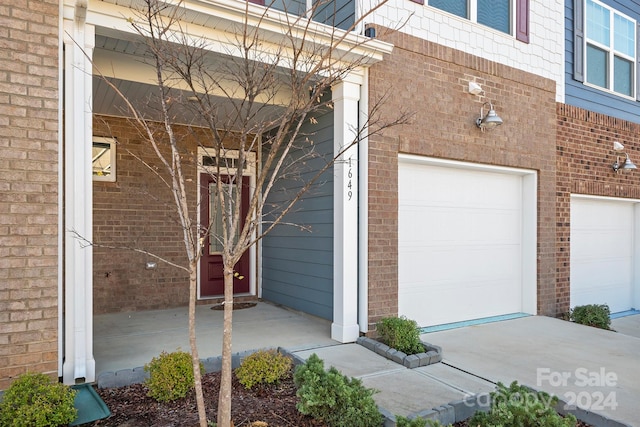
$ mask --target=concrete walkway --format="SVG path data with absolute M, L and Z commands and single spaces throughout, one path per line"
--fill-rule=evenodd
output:
M 638 338 L 640 338 L 640 314 L 633 315 L 619 318 L 611 320 L 611 328 L 621 334 L 622 334 Z
M 498 381 L 508 384 L 514 381 L 551 393 L 597 415 L 588 421 L 597 426 L 640 426 L 640 321 L 639 315 L 616 319 L 611 326 L 620 332 L 605 331 L 547 317 L 534 316 L 425 334 L 421 336 L 424 341 L 442 347 L 443 362 L 409 370 L 357 344 L 340 344 L 330 339 L 330 323 L 325 321 L 261 302 L 257 307 L 234 311 L 233 352 L 239 352 L 269 347 L 282 347 L 304 360 L 314 353 L 325 361 L 325 367 L 334 366 L 347 375 L 361 378 L 364 384 L 379 391 L 374 398 L 388 416 L 398 415 L 433 414 L 432 408 L 438 408 L 442 415 L 451 409 L 450 402 L 467 403 L 463 399 L 486 397 Z M 186 309 L 98 316 L 94 319 L 95 333 L 95 355 L 99 373 L 142 366 L 163 350 L 188 349 Z M 202 305 L 197 311 L 200 358 L 220 355 L 223 313 Z M 618 421 L 603 424 L 601 416 Z
M 188 331 L 188 318 L 187 307 L 165 310 L 109 314 L 94 316 L 94 353 L 97 377 L 104 372 L 141 367 L 163 351 L 171 352 L 181 349 L 189 352 Z M 233 320 L 233 352 L 240 352 L 263 348 L 280 346 L 293 349 L 305 349 L 325 345 L 337 344 L 330 336 L 330 322 L 325 320 L 278 307 L 272 304 L 260 302 L 256 307 L 234 311 Z M 198 349 L 201 359 L 221 355 L 223 311 L 213 310 L 207 305 L 197 306 L 196 315 L 196 322 Z

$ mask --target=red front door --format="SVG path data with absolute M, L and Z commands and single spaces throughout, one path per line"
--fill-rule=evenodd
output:
M 212 218 L 212 203 L 218 203 L 216 196 L 216 184 L 214 178 L 206 173 L 201 173 L 200 178 L 201 208 L 201 224 L 204 229 L 210 228 L 209 234 L 205 238 L 200 266 L 200 297 L 209 297 L 220 296 L 224 294 L 224 282 L 222 258 L 220 244 L 213 236 L 222 236 L 222 221 L 219 213 L 221 209 L 216 209 L 216 218 Z M 237 274 L 234 280 L 234 294 L 241 293 L 248 293 L 250 289 L 250 280 L 249 251 L 246 251 L 236 265 L 234 269 Z M 241 211 L 241 218 L 245 218 L 248 210 L 249 196 L 249 177 L 243 177 Z M 235 198 L 236 187 L 230 176 L 224 175 L 221 177 L 223 185 L 232 191 L 231 196 Z

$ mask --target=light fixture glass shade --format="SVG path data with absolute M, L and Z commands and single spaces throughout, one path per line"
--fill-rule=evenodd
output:
M 621 170 L 624 172 L 628 172 L 637 169 L 637 167 L 630 159 L 628 153 L 625 153 L 626 158 L 624 162 L 620 164 L 619 157 L 617 158 L 615 163 L 611 166 L 615 172 L 619 172 Z
M 489 108 L 488 112 L 485 116 L 483 113 L 483 108 L 481 108 L 481 112 L 480 117 L 478 117 L 476 121 L 476 125 L 482 130 L 488 129 L 492 129 L 498 126 L 503 124 L 503 120 L 498 116 L 490 102 L 486 102 L 483 106 L 488 104 Z
M 624 171 L 628 171 L 632 170 L 637 169 L 637 167 L 630 159 L 627 153 L 626 155 L 626 159 L 624 163 L 622 164 L 621 169 Z
M 481 123 L 481 127 L 488 128 L 492 128 L 500 125 L 503 124 L 503 120 L 496 114 L 495 110 L 491 109 L 490 109 L 486 116 L 482 119 Z

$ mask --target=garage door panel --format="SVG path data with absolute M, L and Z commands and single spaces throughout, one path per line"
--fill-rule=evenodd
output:
M 634 241 L 634 203 L 627 201 L 618 201 L 606 199 L 586 199 L 573 197 L 571 207 L 571 280 L 570 305 L 608 304 L 612 312 L 623 311 L 632 308 Z
M 522 190 L 520 182 L 517 176 L 510 176 L 508 180 L 506 174 L 442 167 L 432 167 L 416 164 L 404 164 L 399 170 L 399 178 L 405 185 L 399 188 L 400 197 L 407 206 L 415 205 L 446 206 L 458 208 L 485 207 L 489 209 L 512 208 L 514 204 L 514 198 L 518 198 Z M 460 198 L 460 194 L 464 194 L 465 198 Z M 436 173 L 433 173 L 434 169 L 438 169 Z
M 404 213 L 400 219 L 400 232 L 407 238 L 401 243 L 407 246 L 417 245 L 419 246 L 450 241 L 457 242 L 463 241 L 478 242 L 496 241 L 501 242 L 519 242 L 520 233 L 514 231 L 520 229 L 520 211 L 515 209 L 507 210 L 496 210 L 492 211 L 473 209 L 446 209 L 423 206 L 419 209 L 414 208 Z M 425 210 L 428 210 L 429 222 L 425 223 Z
M 418 284 L 414 289 L 409 288 L 399 301 L 399 312 L 404 313 L 413 313 L 412 319 L 420 318 L 429 319 L 429 325 L 434 325 L 457 322 L 463 320 L 469 320 L 517 312 L 521 311 L 521 305 L 518 301 L 520 296 L 515 290 L 519 282 L 493 280 L 488 282 L 478 281 L 463 283 L 452 281 L 429 283 L 430 296 L 425 296 L 423 291 Z M 461 298 L 460 287 L 464 287 L 465 297 Z M 492 296 L 493 304 L 486 300 L 488 295 Z M 440 307 L 448 307 L 448 310 L 441 310 Z
M 618 253 L 622 250 L 626 254 L 630 254 L 630 240 L 625 245 L 625 240 L 628 240 L 628 229 L 625 233 L 619 232 L 613 232 L 601 231 L 594 229 L 579 229 L 577 230 L 572 228 L 572 240 L 571 238 L 572 250 L 576 251 L 575 255 L 577 259 L 602 259 Z
M 424 250 L 404 251 L 403 262 L 417 267 L 405 269 L 402 274 L 403 283 L 418 282 L 425 286 L 425 277 L 429 277 L 429 283 L 445 280 L 456 282 L 467 281 L 470 276 L 476 281 L 490 279 L 499 280 L 504 279 L 514 282 L 519 282 L 521 273 L 519 259 L 520 246 L 508 245 L 495 245 L 491 246 L 461 247 L 454 246 L 433 248 L 429 250 L 425 246 Z
M 522 204 L 523 182 L 521 176 L 482 170 L 471 170 L 400 162 L 399 170 L 399 313 L 415 320 L 422 326 L 453 322 L 522 311 Z

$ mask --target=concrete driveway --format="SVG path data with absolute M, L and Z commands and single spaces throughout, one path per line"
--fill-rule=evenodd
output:
M 640 339 L 640 314 L 617 318 L 611 321 L 611 328 L 621 334 L 635 337 Z
M 422 339 L 443 348 L 444 363 L 489 381 L 509 384 L 514 380 L 555 395 L 570 404 L 631 426 L 640 426 L 640 338 L 631 335 L 639 335 L 640 316 L 616 323 L 614 327 L 619 333 L 597 329 L 543 316 L 532 316 L 523 318 L 424 334 Z

